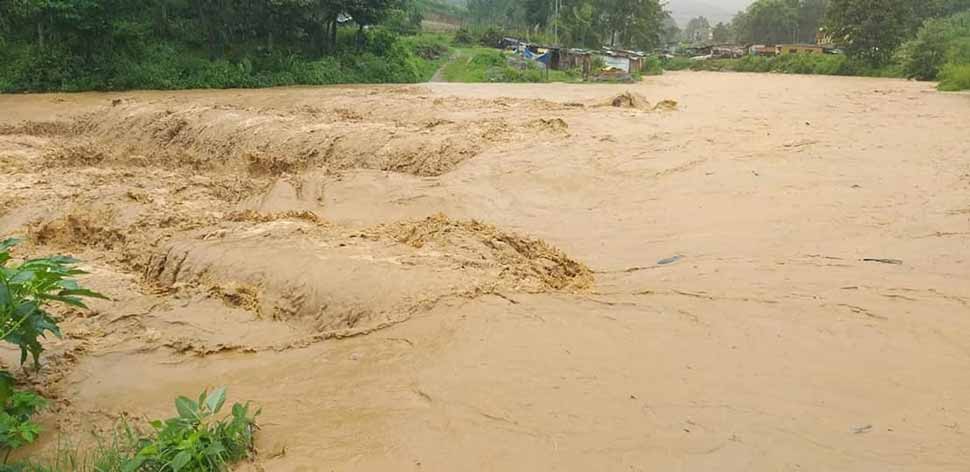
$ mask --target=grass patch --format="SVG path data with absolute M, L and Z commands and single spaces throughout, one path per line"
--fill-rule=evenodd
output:
M 220 388 L 210 393 L 205 391 L 197 400 L 181 397 L 175 400 L 177 416 L 164 421 L 151 421 L 152 432 L 145 435 L 125 421 L 119 423 L 108 438 L 97 438 L 94 446 L 86 450 L 61 444 L 50 459 L 45 462 L 19 464 L 0 471 L 49 472 L 175 472 L 183 471 L 210 472 L 229 470 L 231 465 L 249 457 L 253 449 L 254 418 L 259 412 L 252 412 L 249 405 L 234 403 L 228 415 L 219 415 L 226 400 L 226 388 Z
M 970 90 L 970 64 L 946 64 L 942 69 L 939 75 L 940 81 L 937 88 L 942 91 L 951 91 Z
M 520 61 L 509 55 L 495 49 L 483 47 L 472 47 L 470 48 L 456 48 L 451 62 L 446 65 L 443 71 L 443 76 L 446 81 L 451 82 L 479 83 L 488 82 L 530 83 L 553 82 L 574 82 L 578 80 L 577 75 L 571 71 L 546 70 L 542 65 L 531 61 Z

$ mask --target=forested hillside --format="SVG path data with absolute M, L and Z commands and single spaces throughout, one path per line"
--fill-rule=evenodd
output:
M 148 0 L 136 2 L 122 0 L 2 0 L 0 8 L 0 90 L 69 90 L 151 88 L 244 87 L 290 84 L 314 84 L 348 82 L 412 82 L 424 79 L 435 66 L 430 62 L 444 50 L 427 38 L 405 37 L 419 30 L 423 11 L 407 0 Z

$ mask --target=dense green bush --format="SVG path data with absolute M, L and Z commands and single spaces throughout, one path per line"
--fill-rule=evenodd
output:
M 56 91 L 211 88 L 249 88 L 300 84 L 315 85 L 346 83 L 414 83 L 428 80 L 437 68 L 440 60 L 448 52 L 448 38 L 441 35 L 423 35 L 403 37 L 383 29 L 377 28 L 367 31 L 363 50 L 355 46 L 352 31 L 341 32 L 341 49 L 317 60 L 282 50 L 270 51 L 255 50 L 240 57 L 211 60 L 206 53 L 173 43 L 161 43 L 137 47 L 135 53 L 107 51 L 86 61 L 71 55 L 64 49 L 21 44 L 0 50 L 0 91 Z
M 659 58 L 655 56 L 648 56 L 643 59 L 642 72 L 643 75 L 661 75 L 663 72 L 663 67 Z
M 459 28 L 455 33 L 453 40 L 456 45 L 461 46 L 469 46 L 473 45 L 477 43 L 477 39 L 469 29 L 465 28 Z
M 258 412 L 250 413 L 249 406 L 237 403 L 232 406 L 230 415 L 222 420 L 216 417 L 226 400 L 226 388 L 220 388 L 210 393 L 204 391 L 197 401 L 184 397 L 178 397 L 175 402 L 178 415 L 165 421 L 152 421 L 155 434 L 139 440 L 139 450 L 124 468 L 124 472 L 147 471 L 170 472 L 189 471 L 224 471 L 231 464 L 245 458 L 250 454 L 253 442 L 254 420 Z
M 507 59 L 504 54 L 497 50 L 485 50 L 479 52 L 471 59 L 470 64 L 483 67 L 503 67 L 507 65 Z
M 939 89 L 943 91 L 947 91 L 970 90 L 970 64 L 945 64 L 939 75 L 940 82 Z
M 897 57 L 907 77 L 922 80 L 936 80 L 946 64 L 958 65 L 963 64 L 970 64 L 970 10 L 947 18 L 927 20 L 914 38 L 903 45 L 897 53 Z M 950 76 L 954 75 L 956 68 L 951 68 Z
M 902 73 L 898 66 L 890 66 L 879 68 L 872 67 L 843 55 L 825 54 L 787 54 L 773 57 L 757 56 L 748 56 L 738 59 L 714 59 L 693 61 L 689 60 L 672 60 L 664 67 L 673 71 L 685 68 L 698 71 L 724 71 L 764 73 L 769 72 L 791 74 L 805 74 L 882 77 L 900 77 Z M 671 69 L 672 64 L 677 69 Z
M 671 58 L 665 59 L 662 62 L 662 66 L 664 70 L 678 71 L 679 70 L 687 70 L 691 68 L 692 62 L 689 58 L 683 57 L 675 57 Z
M 479 37 L 479 44 L 486 47 L 499 47 L 504 37 L 503 32 L 493 28 L 488 28 L 481 33 Z

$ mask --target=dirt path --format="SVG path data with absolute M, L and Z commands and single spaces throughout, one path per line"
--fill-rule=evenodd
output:
M 454 50 L 445 62 L 437 69 L 435 73 L 429 81 L 429 82 L 434 83 L 439 83 L 448 82 L 444 76 L 444 71 L 447 65 L 464 56 L 460 50 Z
M 0 235 L 25 235 L 23 254 L 69 253 L 89 262 L 88 283 L 116 299 L 95 304 L 92 313 L 64 312 L 64 340 L 52 340 L 49 362 L 29 380 L 56 404 L 45 417 L 46 428 L 81 438 L 126 412 L 140 418 L 169 414 L 172 397 L 226 384 L 233 399 L 250 399 L 263 407 L 259 463 L 262 470 L 682 470 L 686 471 L 865 470 L 950 471 L 967 469 L 970 381 L 970 96 L 937 94 L 926 84 L 894 80 L 737 74 L 673 73 L 631 86 L 469 84 L 64 95 L 0 96 L 0 183 L 10 191 L 0 198 Z M 673 110 L 602 106 L 628 90 L 652 103 L 675 99 Z M 35 454 L 54 447 L 56 435 L 49 435 Z

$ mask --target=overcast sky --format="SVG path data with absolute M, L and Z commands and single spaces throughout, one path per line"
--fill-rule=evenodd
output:
M 673 17 L 682 28 L 692 18 L 698 16 L 706 16 L 712 24 L 722 21 L 729 22 L 736 12 L 747 7 L 754 0 L 667 0 L 667 9 L 671 11 Z

